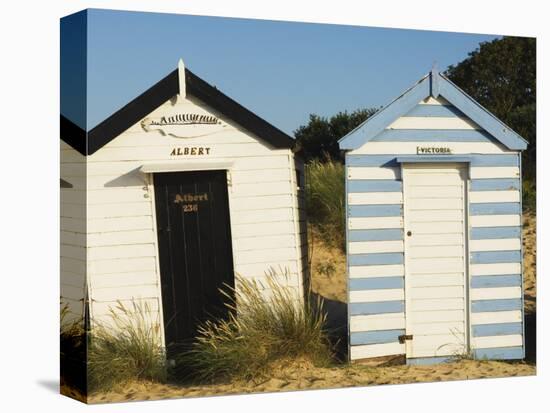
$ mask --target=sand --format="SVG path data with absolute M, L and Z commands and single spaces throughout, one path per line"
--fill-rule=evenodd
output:
M 505 362 L 461 360 L 456 362 L 429 366 L 413 366 L 371 367 L 355 364 L 329 368 L 317 368 L 305 363 L 295 363 L 283 369 L 274 367 L 272 376 L 256 382 L 236 382 L 212 385 L 186 386 L 140 382 L 133 382 L 111 392 L 92 395 L 88 401 L 92 403 L 118 402 L 134 400 L 149 400 L 186 397 L 197 397 L 218 395 L 237 394 L 335 388 L 374 385 L 445 381 L 497 377 L 527 376 L 535 374 L 535 366 L 524 363 L 509 363 Z
M 338 301 L 344 303 L 347 301 L 346 269 L 346 260 L 345 253 L 337 247 L 329 246 L 322 241 L 315 230 L 310 230 L 308 236 L 310 245 L 311 267 L 311 288 L 313 292 L 319 294 L 326 299 Z
M 536 311 L 536 219 L 534 214 L 524 214 L 523 219 L 523 232 L 524 264 L 524 297 L 525 311 L 526 315 L 534 314 Z
M 122 385 L 110 392 L 94 394 L 87 400 L 91 403 L 97 403 L 189 397 L 266 392 L 272 392 L 392 384 L 459 380 L 498 377 L 527 376 L 537 374 L 534 362 L 480 361 L 463 359 L 452 362 L 429 366 L 370 366 L 362 364 L 336 364 L 332 367 L 315 367 L 306 361 L 287 361 L 272 368 L 272 374 L 268 377 L 255 381 L 238 381 L 205 385 L 182 385 L 139 382 L 133 382 Z M 326 301 L 328 311 L 332 313 L 329 321 L 336 325 L 342 325 L 345 321 L 346 282 L 345 275 L 345 254 L 337 248 L 327 247 L 312 231 L 310 235 L 312 279 L 311 283 L 312 291 L 324 297 Z M 529 214 L 524 217 L 523 235 L 524 239 L 524 273 L 526 320 L 527 327 L 536 314 L 536 220 L 534 215 Z M 528 338 L 527 347 L 528 359 L 535 360 L 536 351 L 529 347 L 535 336 L 533 322 L 532 331 L 525 332 Z

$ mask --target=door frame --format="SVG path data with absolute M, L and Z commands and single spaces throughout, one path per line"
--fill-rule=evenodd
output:
M 469 201 L 470 183 L 471 177 L 469 160 L 465 161 L 453 159 L 436 161 L 427 159 L 420 161 L 415 159 L 414 161 L 406 161 L 400 162 L 400 171 L 402 184 L 403 204 L 403 238 L 404 242 L 403 246 L 404 250 L 404 284 L 405 306 L 404 312 L 405 320 L 405 334 L 411 334 L 411 321 L 407 314 L 407 309 L 410 308 L 410 285 L 408 273 L 409 263 L 408 244 L 406 232 L 407 222 L 406 206 L 407 194 L 407 188 L 405 176 L 405 170 L 408 165 L 424 165 L 428 164 L 447 165 L 459 165 L 464 171 L 464 243 L 463 247 L 464 265 L 464 321 L 465 325 L 464 334 L 465 349 L 464 354 L 468 355 L 472 349 L 471 343 L 472 329 L 470 318 L 471 309 L 470 290 L 471 279 L 470 270 L 470 254 L 469 250 L 470 232 L 470 216 Z M 411 344 L 410 340 L 405 340 L 405 355 L 406 359 L 415 358 L 411 356 Z
M 226 172 L 226 179 L 228 195 L 228 204 L 229 224 L 231 232 L 231 246 L 234 274 L 235 272 L 235 250 L 233 245 L 232 198 L 232 168 L 233 162 L 229 163 L 211 163 L 191 164 L 192 168 L 189 168 L 190 163 L 180 164 L 175 163 L 142 165 L 141 171 L 145 176 L 146 185 L 144 186 L 145 194 L 149 197 L 151 204 L 151 215 L 153 223 L 152 228 L 154 232 L 155 267 L 156 277 L 158 310 L 159 314 L 158 320 L 160 325 L 159 332 L 161 340 L 161 346 L 166 349 L 165 334 L 164 311 L 162 292 L 162 283 L 160 267 L 160 253 L 158 239 L 157 210 L 154 180 L 154 174 L 176 172 L 203 172 L 215 170 L 222 170 Z

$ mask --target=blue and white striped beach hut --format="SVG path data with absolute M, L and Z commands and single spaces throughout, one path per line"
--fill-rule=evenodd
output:
M 521 216 L 521 151 L 528 145 L 525 140 L 481 106 L 443 75 L 434 70 L 387 106 L 340 140 L 340 148 L 345 151 L 346 170 L 348 303 L 350 358 L 354 360 L 405 355 L 408 363 L 432 363 L 463 355 L 491 359 L 524 359 Z

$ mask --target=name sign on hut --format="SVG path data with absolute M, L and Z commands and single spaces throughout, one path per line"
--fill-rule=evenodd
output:
M 433 155 L 431 154 L 445 155 L 452 154 L 451 148 L 447 147 L 425 147 L 417 146 L 416 151 L 418 155 Z

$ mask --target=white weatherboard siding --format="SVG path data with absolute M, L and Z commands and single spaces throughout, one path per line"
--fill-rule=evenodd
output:
M 521 274 L 522 270 L 520 263 L 497 263 L 493 264 L 470 264 L 470 272 L 472 276 L 500 275 L 506 275 Z
M 471 167 L 470 172 L 470 179 L 479 179 L 502 178 L 519 178 L 520 174 L 519 167 Z
M 401 263 L 397 265 L 375 265 L 353 266 L 348 269 L 349 274 L 350 278 L 370 278 L 402 276 L 404 275 L 404 267 Z
M 485 300 L 508 299 L 516 299 L 521 298 L 521 287 L 517 286 L 518 287 L 509 287 L 487 288 L 476 288 L 472 289 L 471 294 L 471 300 Z
M 521 220 L 521 216 L 516 214 L 512 215 L 479 215 L 470 217 L 471 226 L 477 228 L 492 227 L 515 226 L 520 226 Z
M 470 192 L 469 196 L 469 200 L 471 204 L 476 203 L 486 203 L 509 202 L 520 202 L 520 192 L 516 190 L 509 191 L 484 191 Z
M 305 229 L 301 197 L 296 190 L 296 169 L 303 173 L 301 164 L 288 149 L 275 149 L 193 98 L 177 101 L 175 107 L 169 101 L 147 116 L 151 118 L 159 117 L 168 110 L 218 116 L 227 126 L 217 133 L 186 139 L 164 136 L 159 132 L 145 132 L 138 123 L 87 158 L 87 177 L 77 166 L 78 154 L 71 152 L 62 169 L 74 173 L 82 183 L 88 182 L 88 191 L 86 200 L 88 217 L 88 276 L 92 301 L 91 311 L 95 321 L 104 319 L 119 298 L 128 304 L 133 298 L 146 302 L 159 317 L 162 306 L 157 252 L 156 219 L 152 176 L 139 171 L 140 166 L 151 162 L 204 164 L 210 161 L 232 163 L 228 173 L 228 189 L 235 272 L 244 277 L 265 281 L 265 273 L 271 269 L 289 274 L 278 279 L 295 290 L 297 298 L 302 296 L 302 283 Z M 210 147 L 209 156 L 169 156 L 174 147 Z M 80 210 L 65 205 L 65 210 L 74 210 L 77 216 Z M 74 227 L 78 222 L 69 221 L 65 226 Z
M 465 216 L 466 194 L 465 182 L 467 170 L 463 166 L 456 164 L 445 164 L 439 169 L 427 168 L 420 164 L 405 164 L 403 168 L 405 231 L 405 277 L 407 334 L 413 335 L 413 339 L 407 342 L 407 358 L 454 355 L 457 351 L 464 352 L 467 347 L 467 307 L 465 286 L 467 278 L 465 260 L 466 227 Z M 436 323 L 414 318 L 415 313 L 437 312 L 448 309 L 459 310 L 463 313 L 462 319 Z M 435 201 L 428 190 L 436 196 L 439 185 L 454 189 L 447 198 L 437 198 L 438 202 L 448 203 L 448 207 L 438 210 L 426 209 L 426 204 Z M 435 246 L 430 242 L 426 245 L 426 237 L 454 237 L 451 245 Z M 425 222 L 431 223 L 430 227 L 424 227 L 420 238 L 416 238 L 418 225 Z M 452 230 L 443 234 L 437 228 L 441 224 L 448 224 Z M 415 196 L 417 187 L 422 187 L 428 191 L 424 197 Z M 446 278 L 445 274 L 451 274 L 443 285 L 439 277 Z M 452 271 L 447 272 L 443 269 L 453 266 Z M 432 273 L 434 269 L 440 270 L 437 274 Z M 435 261 L 440 266 L 434 266 Z M 420 278 L 417 283 L 416 277 Z
M 372 253 L 397 252 L 403 252 L 403 241 L 399 240 L 395 241 L 379 241 L 357 242 L 350 242 L 348 250 L 351 254 Z
M 60 158 L 61 170 L 60 177 L 62 181 L 60 192 L 60 224 L 61 228 L 60 239 L 60 262 L 61 266 L 60 279 L 60 298 L 62 306 L 67 306 L 68 312 L 64 321 L 69 322 L 83 318 L 84 311 L 84 300 L 86 292 L 86 229 L 85 186 L 80 177 L 85 176 L 86 168 L 85 157 L 61 140 L 60 151 Z M 64 167 L 72 160 L 70 170 Z M 76 190 L 78 195 L 74 196 Z
M 427 117 L 401 117 L 386 128 L 389 129 L 443 129 L 458 130 L 463 129 L 467 130 L 472 129 L 481 129 L 478 125 L 466 118 L 452 117 L 429 118 Z
M 521 193 L 519 151 L 512 151 L 492 137 L 440 96 L 426 98 L 408 113 L 386 125 L 384 130 L 372 139 L 346 153 L 348 257 L 352 264 L 347 266 L 350 285 L 355 287 L 349 291 L 351 358 L 356 359 L 403 354 L 413 357 L 431 357 L 480 350 L 482 356 L 493 357 L 502 350 L 522 348 L 521 325 L 524 316 L 518 305 L 521 301 L 521 262 L 513 262 L 521 248 Z M 396 161 L 396 157 L 415 157 L 420 160 L 424 155 L 418 155 L 419 148 L 447 148 L 451 155 L 472 159 L 464 164 L 463 183 L 449 182 L 458 176 L 443 163 L 419 163 L 410 182 L 414 190 L 407 192 L 403 165 Z M 395 280 L 405 275 L 404 299 L 400 302 Z M 414 335 L 405 345 L 398 342 L 398 336 L 405 333 Z M 410 229 L 417 244 L 408 246 L 406 232 Z M 390 302 L 384 300 L 389 290 L 395 299 Z M 361 286 L 375 286 L 370 289 L 357 289 Z M 403 262 L 396 262 L 403 252 Z M 407 224 L 406 212 L 412 221 Z
M 386 330 L 405 329 L 405 317 L 404 313 L 389 313 L 385 314 L 350 316 L 350 331 L 354 332 L 373 331 Z
M 397 204 L 402 204 L 403 200 L 402 196 L 402 192 L 369 192 L 367 193 L 348 193 L 348 205 L 372 205 Z
M 521 335 L 502 335 L 500 336 L 476 337 L 473 338 L 473 346 L 476 348 L 496 348 L 511 347 L 522 346 L 523 342 L 523 339 Z
M 400 179 L 401 175 L 399 167 L 389 167 L 385 168 L 377 167 L 349 167 L 347 175 L 349 179 Z
M 366 345 L 362 345 L 352 346 L 350 350 L 350 355 L 352 360 L 367 358 L 371 358 L 384 356 L 395 355 L 403 354 L 405 346 L 396 342 L 392 343 L 376 344 Z
M 520 323 L 522 320 L 522 313 L 519 309 L 514 311 L 487 312 L 472 313 L 471 317 L 471 321 L 473 325 L 497 324 L 502 323 Z
M 382 290 L 370 290 L 352 291 L 349 293 L 350 297 L 350 302 L 353 303 L 380 302 L 385 301 L 404 300 L 404 293 L 402 289 L 384 289 Z

